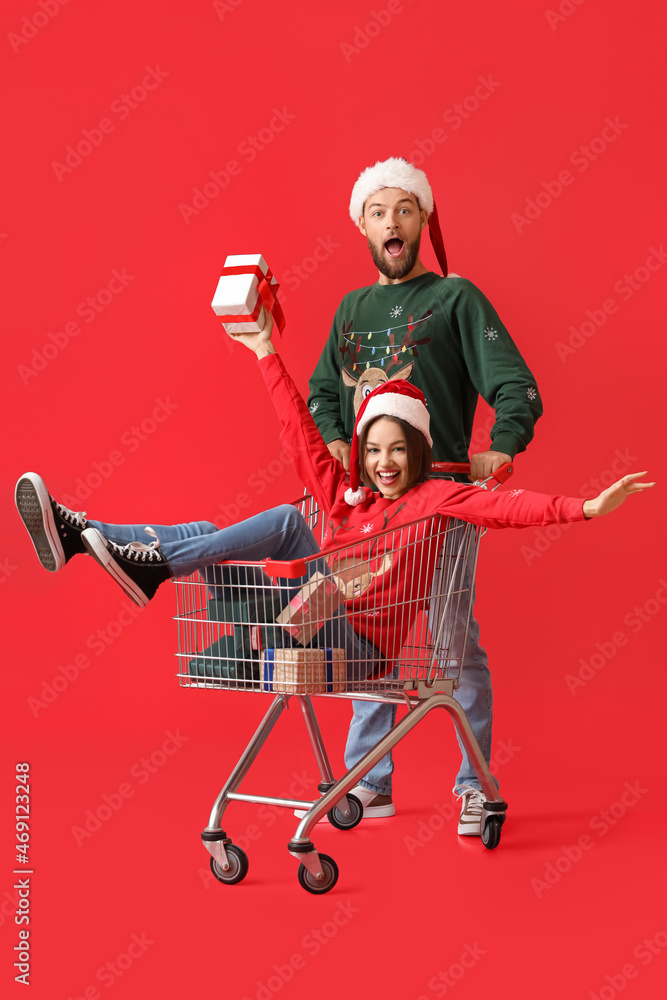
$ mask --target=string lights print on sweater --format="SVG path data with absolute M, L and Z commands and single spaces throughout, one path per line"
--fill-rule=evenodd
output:
M 432 310 L 428 310 L 421 318 L 415 321 L 413 314 L 409 315 L 408 322 L 385 330 L 351 332 L 351 321 L 347 328 L 343 325 L 343 346 L 339 347 L 344 365 L 346 356 L 350 359 L 352 371 L 369 367 L 378 363 L 384 368 L 385 361 L 389 361 L 387 372 L 399 361 L 399 354 L 407 353 L 415 357 L 420 356 L 417 347 L 431 343 L 431 338 L 414 339 L 411 334 L 415 328 L 426 322 L 433 315 Z M 396 343 L 396 335 L 401 338 L 400 343 Z M 381 342 L 374 341 L 377 336 Z

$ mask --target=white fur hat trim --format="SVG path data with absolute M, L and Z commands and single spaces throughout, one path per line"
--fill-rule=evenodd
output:
M 357 437 L 361 434 L 363 427 L 372 419 L 382 416 L 391 416 L 399 418 L 410 424 L 422 433 L 431 447 L 433 443 L 430 433 L 430 416 L 425 406 L 418 400 L 399 393 L 387 392 L 368 399 L 365 410 L 360 419 L 357 420 L 356 429 Z
M 420 206 L 430 216 L 433 210 L 434 202 L 430 185 L 424 172 L 402 158 L 393 157 L 383 161 L 378 161 L 375 165 L 364 170 L 360 175 L 353 188 L 349 208 L 351 220 L 357 225 L 359 219 L 363 214 L 363 208 L 366 201 L 371 195 L 383 188 L 398 188 L 414 195 L 418 200 Z

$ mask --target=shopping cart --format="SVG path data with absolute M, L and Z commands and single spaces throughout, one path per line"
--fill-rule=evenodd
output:
M 211 870 L 220 883 L 239 883 L 248 872 L 248 858 L 222 827 L 222 818 L 231 801 L 243 801 L 306 811 L 287 849 L 300 863 L 297 876 L 303 889 L 318 894 L 329 891 L 339 878 L 334 858 L 316 851 L 309 834 L 324 815 L 339 830 L 352 830 L 362 818 L 363 806 L 350 790 L 431 711 L 441 707 L 449 713 L 486 796 L 482 815 L 481 840 L 488 849 L 498 846 L 507 805 L 498 792 L 463 709 L 452 696 L 459 686 L 479 543 L 486 529 L 435 515 L 373 533 L 350 545 L 344 543 L 344 528 L 333 535 L 337 543 L 314 556 L 290 562 L 222 563 L 176 581 L 180 685 L 215 690 L 273 693 L 273 702 L 214 803 L 202 840 L 211 857 Z M 238 790 L 274 726 L 292 698 L 299 704 L 319 771 L 321 797 L 313 801 L 244 793 Z M 405 704 L 408 712 L 345 776 L 335 780 L 312 702 L 313 695 Z M 312 529 L 323 535 L 323 522 L 311 497 L 296 502 Z M 513 467 L 507 464 L 478 486 L 493 490 L 511 474 Z M 435 463 L 435 475 L 469 471 L 469 465 Z M 352 645 L 350 624 L 367 639 Z

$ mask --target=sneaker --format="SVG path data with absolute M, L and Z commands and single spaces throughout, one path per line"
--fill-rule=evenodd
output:
M 173 576 L 168 564 L 160 549 L 159 539 L 152 528 L 147 527 L 145 531 L 154 536 L 154 541 L 148 544 L 135 541 L 127 544 L 121 545 L 106 538 L 98 529 L 88 528 L 82 532 L 82 540 L 86 550 L 109 574 L 135 603 L 141 607 L 145 607 L 153 597 L 161 584 Z
M 351 789 L 349 794 L 352 794 L 359 799 L 363 808 L 363 815 L 362 819 L 387 818 L 395 815 L 395 808 L 391 795 L 381 795 L 360 785 L 358 785 Z M 306 814 L 306 810 L 294 810 L 295 817 L 303 818 Z
M 87 525 L 85 512 L 75 512 L 54 500 L 49 494 L 41 477 L 29 471 L 18 480 L 15 491 L 15 500 L 18 511 L 33 543 L 37 555 L 43 567 L 51 572 L 60 571 L 74 554 L 83 554 L 85 549 L 81 539 L 82 532 Z
M 462 801 L 462 807 L 459 819 L 458 834 L 464 836 L 481 836 L 481 823 L 483 806 L 486 799 L 485 794 L 479 789 L 467 785 L 458 796 Z

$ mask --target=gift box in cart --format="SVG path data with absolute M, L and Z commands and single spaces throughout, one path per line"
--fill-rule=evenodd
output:
M 488 849 L 498 846 L 508 804 L 500 797 L 465 714 L 452 694 L 459 687 L 479 542 L 485 530 L 437 514 L 366 536 L 362 542 L 330 548 L 307 558 L 288 562 L 222 563 L 176 582 L 179 641 L 179 680 L 184 687 L 274 694 L 272 703 L 214 803 L 202 840 L 211 857 L 211 871 L 221 883 L 239 883 L 248 872 L 248 857 L 221 825 L 230 802 L 243 801 L 306 811 L 287 849 L 299 862 L 298 879 L 303 889 L 319 895 L 335 886 L 339 871 L 333 858 L 317 851 L 309 835 L 324 815 L 337 830 L 352 830 L 363 817 L 363 806 L 350 790 L 431 711 L 442 707 L 450 716 L 485 793 L 480 839 Z M 299 704 L 320 774 L 319 797 L 315 802 L 238 791 L 255 759 L 291 700 Z M 347 773 L 335 781 L 312 701 L 312 696 L 361 699 L 407 705 L 408 713 Z M 479 486 L 493 489 L 513 471 L 508 464 Z M 439 473 L 466 471 L 470 466 L 436 464 Z M 311 502 L 301 510 L 313 522 L 318 515 Z

